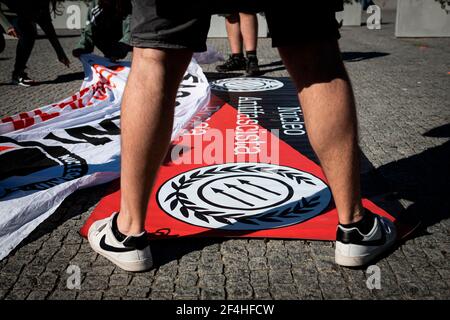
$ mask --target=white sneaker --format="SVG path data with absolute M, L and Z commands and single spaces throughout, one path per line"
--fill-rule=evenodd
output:
M 396 229 L 394 224 L 388 219 L 375 214 L 374 225 L 369 234 L 363 234 L 356 228 L 346 228 L 338 224 L 335 254 L 335 260 L 337 264 L 348 267 L 355 267 L 367 265 L 371 261 L 379 255 L 384 252 L 392 246 L 396 239 Z M 368 214 L 374 214 L 368 212 Z
M 148 241 L 147 234 L 144 232 L 138 235 L 132 236 L 128 236 L 124 241 L 119 241 L 114 234 L 112 228 L 113 219 L 117 219 L 118 213 L 116 212 L 111 215 L 110 217 L 97 221 L 90 226 L 88 233 L 88 239 L 92 249 L 106 258 L 124 270 L 129 271 L 138 272 L 147 270 L 151 268 L 153 264 L 150 248 Z

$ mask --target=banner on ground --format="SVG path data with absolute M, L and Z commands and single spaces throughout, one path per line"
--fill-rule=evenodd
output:
M 79 189 L 108 182 L 119 177 L 120 169 L 120 105 L 126 81 L 130 68 L 129 62 L 112 63 L 108 60 L 92 55 L 83 55 L 82 60 L 85 73 L 85 79 L 79 92 L 60 102 L 14 116 L 5 118 L 0 121 L 0 259 L 2 259 L 41 223 L 54 212 L 67 196 Z M 176 139 L 182 129 L 190 124 L 194 115 L 207 105 L 210 90 L 208 82 L 199 65 L 193 59 L 179 88 L 172 138 Z
M 160 168 L 147 211 L 146 229 L 154 240 L 189 236 L 202 237 L 250 237 L 334 240 L 338 218 L 324 174 L 310 145 L 304 123 L 304 118 L 293 83 L 288 78 L 228 78 L 211 80 L 212 97 L 208 108 L 196 116 L 200 122 L 191 130 L 185 130 L 172 147 L 170 160 Z M 108 216 L 120 208 L 120 191 L 117 187 L 99 203 L 80 232 L 86 237 L 90 225 L 95 221 Z M 364 198 L 363 205 L 378 214 L 394 219 L 391 215 L 369 200 Z

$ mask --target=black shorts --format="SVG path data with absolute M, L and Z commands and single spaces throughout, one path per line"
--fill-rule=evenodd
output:
M 298 45 L 307 42 L 325 39 L 340 39 L 338 23 L 335 18 L 335 12 L 342 10 L 343 0 L 313 0 L 308 4 L 303 1 L 300 6 L 293 4 L 294 0 L 263 1 L 259 0 L 241 0 L 237 1 L 231 0 L 222 1 L 208 0 L 184 1 L 158 0 L 132 0 L 133 7 L 131 21 L 131 46 L 147 48 L 188 49 L 198 52 L 206 51 L 206 40 L 209 29 L 211 14 L 218 13 L 249 12 L 264 12 L 266 17 L 273 47 L 277 47 Z M 226 7 L 218 5 L 212 7 L 211 3 L 219 3 L 226 2 Z

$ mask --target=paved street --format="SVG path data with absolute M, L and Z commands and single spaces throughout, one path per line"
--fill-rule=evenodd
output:
M 361 130 L 360 145 L 366 158 L 362 169 L 365 195 L 375 198 L 385 197 L 391 207 L 399 202 L 406 214 L 420 215 L 424 228 L 376 265 L 381 269 L 381 289 L 368 290 L 366 269 L 343 269 L 334 264 L 334 245 L 330 242 L 290 240 L 208 239 L 166 240 L 153 243 L 153 252 L 157 267 L 150 272 L 133 274 L 122 271 L 91 250 L 87 241 L 79 236 L 78 231 L 101 198 L 107 191 L 107 185 L 77 192 L 67 199 L 54 215 L 41 225 L 14 251 L 0 263 L 0 299 L 450 299 L 450 199 L 449 195 L 450 151 L 450 39 L 395 39 L 394 34 L 394 12 L 384 12 L 382 29 L 370 31 L 365 27 L 343 27 L 341 49 L 355 88 Z M 83 76 L 80 62 L 73 59 L 70 70 L 59 64 L 47 39 L 39 39 L 36 44 L 29 66 L 29 75 L 43 83 L 30 89 L 9 85 L 16 41 L 7 39 L 7 48 L 0 56 L 0 118 L 55 102 L 76 92 L 80 86 Z M 270 40 L 261 39 L 258 48 L 259 58 L 266 76 L 286 77 L 288 72 L 279 63 L 278 53 L 270 47 Z M 82 273 L 81 289 L 69 290 L 66 285 L 68 265 L 78 265 Z M 210 39 L 208 43 L 226 55 L 228 43 L 223 39 Z M 66 34 L 61 41 L 68 55 L 78 38 Z M 205 72 L 214 72 L 214 65 L 204 66 Z

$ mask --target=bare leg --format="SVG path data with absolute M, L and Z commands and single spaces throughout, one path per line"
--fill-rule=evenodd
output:
M 172 130 L 176 95 L 179 84 L 192 56 L 192 52 L 187 50 L 163 50 L 134 48 L 132 67 L 124 94 L 121 113 L 121 208 L 118 220 L 118 227 L 121 232 L 128 235 L 138 234 L 143 231 L 149 195 L 158 169 L 167 151 L 170 141 Z
M 257 43 L 258 25 L 257 18 L 256 14 L 252 13 L 239 13 L 240 19 L 240 31 L 242 35 L 244 46 L 246 51 L 255 51 L 257 48 Z
M 232 55 L 233 54 L 238 54 L 242 53 L 242 37 L 240 29 L 240 23 L 239 14 L 231 14 L 226 17 L 226 29 Z
M 287 47 L 279 48 L 280 54 L 288 70 L 298 89 L 299 98 L 304 112 L 306 126 L 310 141 L 319 159 L 330 186 L 338 212 L 340 223 L 345 224 L 359 221 L 362 217 L 362 208 L 360 194 L 359 160 L 357 130 L 357 121 L 354 98 L 350 81 L 342 61 L 337 41 L 331 40 L 318 42 L 296 47 Z

